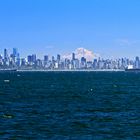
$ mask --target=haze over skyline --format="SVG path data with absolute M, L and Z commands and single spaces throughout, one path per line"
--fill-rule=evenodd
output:
M 18 48 L 21 53 L 21 56 L 25 57 L 29 54 L 34 53 L 38 54 L 39 57 L 46 54 L 55 55 L 58 53 L 62 54 L 72 52 L 77 48 L 83 47 L 94 52 L 99 54 L 103 57 L 130 57 L 140 56 L 140 27 L 139 29 L 140 21 L 139 17 L 140 11 L 139 7 L 140 5 L 140 1 L 136 0 L 118 0 L 114 1 L 110 0 L 19 0 L 4 0 L 0 2 L 0 20 L 1 18 L 0 27 L 0 54 L 4 48 L 12 49 L 14 47 Z

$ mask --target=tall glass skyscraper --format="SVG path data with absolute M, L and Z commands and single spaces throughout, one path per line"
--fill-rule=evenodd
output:
M 75 60 L 75 53 L 72 53 L 72 60 Z
M 7 49 L 4 49 L 4 60 L 7 61 L 8 59 L 8 53 Z
M 17 48 L 13 48 L 13 56 L 16 57 L 17 57 L 18 53 L 18 52 Z
M 58 63 L 59 62 L 61 58 L 61 57 L 58 53 L 57 58 Z

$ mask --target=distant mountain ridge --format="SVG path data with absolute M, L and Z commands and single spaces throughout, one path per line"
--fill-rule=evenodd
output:
M 93 61 L 94 58 L 98 58 L 99 56 L 99 54 L 95 54 L 91 51 L 84 48 L 77 48 L 73 53 L 75 53 L 75 57 L 78 59 L 81 59 L 81 57 L 85 57 L 87 60 L 88 61 Z M 63 56 L 64 60 L 66 58 L 71 59 L 72 57 L 72 53 L 67 54 L 64 54 Z

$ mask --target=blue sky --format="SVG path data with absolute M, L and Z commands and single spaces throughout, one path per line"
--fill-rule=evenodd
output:
M 18 48 L 22 56 L 25 56 L 31 53 L 37 53 L 39 57 L 45 54 L 54 54 L 59 53 L 61 54 L 74 51 L 76 48 L 83 47 L 93 51 L 93 52 L 98 53 L 103 57 L 115 57 L 113 58 L 125 56 L 131 58 L 136 56 L 136 55 L 140 56 L 140 7 L 140 0 L 0 0 L 0 51 L 2 54 L 3 48 L 7 48 L 10 50 L 14 47 Z

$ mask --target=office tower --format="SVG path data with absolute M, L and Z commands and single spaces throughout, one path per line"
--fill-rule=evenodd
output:
M 37 59 L 36 62 L 36 66 L 41 67 L 42 67 L 42 61 L 39 59 Z
M 21 54 L 17 53 L 17 59 L 20 59 L 20 55 Z
M 15 62 L 15 58 L 13 54 L 11 54 L 10 57 L 10 62 L 11 60 L 14 65 Z
M 49 59 L 48 55 L 45 55 L 44 58 L 44 64 L 43 62 L 44 66 L 44 67 L 48 67 Z
M 93 68 L 93 65 L 92 61 L 88 61 L 87 64 L 87 68 L 89 69 Z
M 140 68 L 140 62 L 139 57 L 136 57 L 135 60 L 135 68 L 138 68 L 136 69 Z
M 2 55 L 0 55 L 0 59 L 2 59 Z
M 73 60 L 72 64 L 72 68 L 75 69 L 79 69 L 80 68 L 80 64 L 78 59 L 74 59 L 76 60 Z
M 4 49 L 4 60 L 7 61 L 8 61 L 8 53 L 7 49 Z
M 70 60 L 66 58 L 64 63 L 64 67 L 65 69 L 69 69 L 70 61 Z
M 94 59 L 93 64 L 93 68 L 96 69 L 98 68 L 98 63 L 97 59 Z
M 86 68 L 86 58 L 82 57 L 81 60 L 81 68 Z
M 1 55 L 0 56 L 0 66 L 4 65 L 3 64 L 3 59 Z
M 57 58 L 57 62 L 60 62 L 61 57 L 58 53 Z
M 86 58 L 82 57 L 81 60 L 81 62 L 86 62 Z
M 18 66 L 20 66 L 21 62 L 19 53 L 17 53 L 16 64 Z
M 26 65 L 26 61 L 25 58 L 22 58 L 21 61 L 21 66 L 25 66 Z
M 55 61 L 55 57 L 53 55 L 52 58 L 52 62 Z
M 49 58 L 48 55 L 45 55 L 44 57 L 44 61 L 47 62 L 48 62 Z
M 71 67 L 73 69 L 75 69 L 75 61 L 74 63 L 75 59 L 75 53 L 72 53 L 72 54 Z
M 32 56 L 30 55 L 28 55 L 27 58 L 28 63 L 31 63 L 32 61 Z
M 18 52 L 17 48 L 13 48 L 13 56 L 16 57 L 17 57 L 18 53 Z
M 72 53 L 72 60 L 75 60 L 75 53 Z
M 36 54 L 32 54 L 32 62 L 35 63 L 36 61 Z
M 56 57 L 52 56 L 51 68 L 53 69 L 55 66 L 55 58 Z
M 99 70 L 100 69 L 104 69 L 104 64 L 103 60 L 99 60 L 98 63 Z

